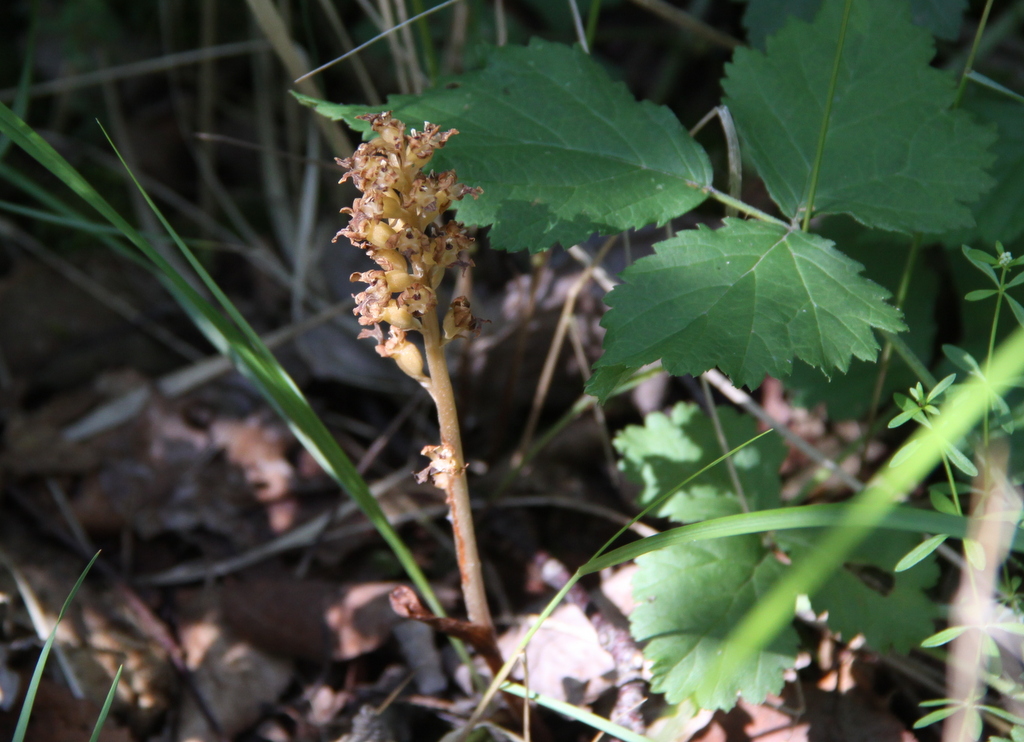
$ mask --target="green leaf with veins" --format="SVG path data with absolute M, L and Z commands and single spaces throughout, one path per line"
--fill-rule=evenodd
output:
M 500 249 L 544 250 L 556 242 L 568 246 L 598 232 L 609 234 L 654 223 L 661 224 L 696 207 L 707 197 L 703 189 L 712 183 L 712 168 L 704 150 L 689 135 L 668 108 L 636 101 L 623 83 L 613 81 L 597 62 L 580 50 L 534 38 L 528 47 L 507 46 L 490 50 L 484 69 L 447 79 L 419 96 L 391 95 L 386 107 L 410 127 L 421 128 L 426 120 L 461 132 L 436 154 L 431 164 L 436 170 L 455 169 L 461 181 L 485 190 L 479 200 L 467 199 L 458 204 L 459 218 L 468 224 L 495 224 L 489 239 Z M 300 100 L 332 119 L 342 119 L 363 132 L 368 126 L 354 117 L 379 110 L 361 106 L 341 106 L 297 95 Z
M 767 37 L 773 35 L 786 24 L 791 16 L 810 22 L 822 5 L 822 0 L 749 0 L 742 22 L 747 32 L 747 38 L 753 47 L 764 50 Z M 953 40 L 957 38 L 968 0 L 910 0 L 911 21 L 916 25 L 926 29 L 939 38 Z
M 869 536 L 847 559 L 844 568 L 835 573 L 810 599 L 815 612 L 828 611 L 828 625 L 833 631 L 841 632 L 846 642 L 862 632 L 872 648 L 883 653 L 889 651 L 908 652 L 934 631 L 934 622 L 940 615 L 940 608 L 923 592 L 934 585 L 940 573 L 934 552 L 906 572 L 894 573 L 894 567 L 905 554 L 918 545 L 922 538 L 911 533 L 880 531 Z M 790 555 L 795 563 L 813 552 L 817 541 L 825 531 L 821 529 L 777 531 L 774 538 Z
M 985 150 L 994 139 L 992 128 L 977 125 L 965 110 L 948 110 L 954 95 L 954 78 L 929 64 L 935 50 L 929 33 L 911 24 L 906 4 L 897 0 L 859 0 L 852 6 L 843 49 L 814 202 L 816 213 L 848 213 L 866 225 L 896 231 L 940 232 L 973 224 L 969 205 L 993 184 L 984 170 L 994 160 Z M 844 0 L 827 0 L 812 24 L 793 20 L 767 43 L 767 52 L 738 48 L 722 85 L 746 150 L 777 204 L 788 217 L 799 217 L 806 207 L 844 9 Z
M 615 437 L 614 445 L 622 457 L 621 467 L 629 479 L 644 486 L 640 496 L 640 505 L 646 505 L 722 455 L 723 451 L 712 422 L 695 403 L 678 403 L 668 415 L 657 412 L 647 415 L 643 426 L 629 425 Z M 671 497 L 660 508 L 659 515 L 681 522 L 692 522 L 742 512 L 728 468 L 723 464 L 708 471 Z M 788 451 L 780 438 L 772 436 L 761 440 L 737 453 L 732 458 L 749 510 L 779 508 L 779 469 Z M 728 407 L 719 407 L 718 414 L 728 449 L 754 437 L 758 432 L 754 420 Z
M 879 368 L 872 362 L 853 360 L 845 375 L 819 371 L 803 363 L 795 363 L 792 374 L 786 380 L 787 391 L 794 405 L 809 408 L 823 401 L 827 404 L 829 417 L 834 420 L 856 419 L 864 416 L 870 404 Z M 822 236 L 842 246 L 844 254 L 865 266 L 863 275 L 889 290 L 896 292 L 902 271 L 893 267 L 904 265 L 911 240 L 906 235 L 869 229 L 847 216 L 833 216 L 822 220 L 817 231 Z M 901 336 L 912 350 L 927 364 L 933 355 L 936 329 L 936 301 L 938 296 L 940 267 L 935 260 L 920 256 L 912 273 L 903 308 L 904 320 L 911 330 Z M 893 391 L 904 390 L 917 381 L 917 377 L 896 354 L 885 378 L 881 400 L 889 400 Z
M 740 619 L 770 589 L 786 568 L 762 546 L 761 536 L 739 536 L 665 548 L 637 558 L 638 570 L 632 583 L 636 605 L 629 619 L 634 639 L 645 642 L 644 656 L 652 663 L 653 691 L 664 693 L 669 703 L 677 703 L 691 696 L 701 709 L 729 709 L 736 703 L 737 692 L 754 704 L 762 702 L 767 694 L 781 691 L 784 671 L 793 666 L 798 643 L 795 631 L 788 626 L 771 646 L 731 678 L 729 684 L 702 691 L 703 682 L 718 660 L 722 645 Z
M 639 259 L 623 272 L 624 283 L 616 287 L 605 299 L 610 308 L 600 323 L 606 328 L 605 353 L 596 366 L 626 365 L 635 368 L 662 358 L 666 370 L 676 375 L 699 374 L 716 365 L 740 384 L 756 388 L 767 374 L 781 378 L 789 374 L 794 356 L 819 368 L 846 370 L 852 357 L 874 359 L 878 349 L 872 327 L 898 332 L 905 329 L 898 311 L 885 303 L 888 292 L 858 275 L 861 266 L 834 249 L 827 239 L 767 223 L 726 219 L 723 227 L 715 231 L 702 226 L 655 245 L 656 254 Z
M 990 172 L 998 184 L 974 205 L 974 216 L 977 223 L 976 233 L 986 246 L 998 240 L 1007 245 L 1024 231 L 1024 210 L 1021 206 L 1024 201 L 1024 105 L 992 91 L 980 89 L 971 84 L 964 108 L 975 113 L 981 121 L 990 122 L 997 126 L 999 141 L 992 147 L 997 159 Z M 973 241 L 973 235 L 964 237 L 963 241 Z

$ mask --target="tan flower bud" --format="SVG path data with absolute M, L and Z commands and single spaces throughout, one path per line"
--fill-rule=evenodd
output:
M 415 278 L 403 270 L 393 270 L 385 273 L 386 278 L 389 291 L 394 292 L 402 292 L 415 282 Z
M 382 356 L 392 358 L 404 373 L 422 383 L 428 379 L 423 373 L 423 361 L 422 356 L 417 346 L 406 339 L 406 332 L 393 326 L 389 332 L 390 336 L 387 341 L 377 346 L 377 352 Z

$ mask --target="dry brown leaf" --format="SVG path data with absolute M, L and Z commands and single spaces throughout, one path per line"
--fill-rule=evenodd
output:
M 236 636 L 227 625 L 220 609 L 218 596 L 210 589 L 181 594 L 182 612 L 179 637 L 187 665 L 192 672 L 194 685 L 228 739 L 256 722 L 266 706 L 276 702 L 294 676 L 291 664 L 261 650 Z M 214 734 L 192 695 L 184 694 L 177 740 L 181 742 L 217 742 L 218 736 Z
M 565 604 L 558 608 L 536 633 L 526 650 L 530 689 L 557 699 L 578 705 L 591 703 L 615 682 L 615 661 L 601 646 L 593 626 L 583 612 L 575 605 Z M 508 657 L 529 629 L 529 625 L 519 625 L 502 635 L 498 643 L 503 655 Z
M 781 699 L 773 698 L 770 704 L 753 705 L 742 700 L 728 713 L 717 712 L 707 726 L 690 738 L 695 742 L 748 742 L 755 739 L 759 742 L 914 742 L 916 738 L 885 708 L 881 700 L 873 697 L 866 690 L 856 687 L 845 693 L 823 691 L 808 682 L 801 685 L 804 713 L 795 720 L 772 705 L 781 705 Z M 788 685 L 787 705 L 794 707 L 799 700 Z
M 400 583 L 376 582 L 343 587 L 329 582 L 312 580 L 263 579 L 224 585 L 223 602 L 226 619 L 237 634 L 263 649 L 281 655 L 321 662 L 326 659 L 347 660 L 377 649 L 390 637 L 393 626 L 401 620 L 391 609 L 387 595 Z

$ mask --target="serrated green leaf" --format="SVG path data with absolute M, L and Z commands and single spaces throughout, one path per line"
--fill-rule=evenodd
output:
M 1024 210 L 1020 206 L 1024 199 L 1024 105 L 991 91 L 980 90 L 972 86 L 964 102 L 964 108 L 975 115 L 980 122 L 996 126 L 998 139 L 991 149 L 996 159 L 989 172 L 997 184 L 972 207 L 976 227 L 974 232 L 982 241 L 990 243 L 1001 239 L 1006 245 L 1024 232 Z
M 823 0 L 750 0 L 742 21 L 751 45 L 759 49 L 764 49 L 766 38 L 779 30 L 792 16 L 810 22 L 821 6 Z M 957 38 L 967 0 L 911 0 L 911 16 L 914 24 L 926 29 L 939 38 L 953 40 Z
M 637 367 L 662 358 L 665 369 L 674 374 L 698 374 L 716 365 L 740 384 L 757 387 L 766 375 L 787 376 L 795 356 L 824 370 L 848 368 L 851 357 L 873 359 L 879 349 L 871 327 L 897 332 L 904 329 L 897 310 L 884 303 L 888 292 L 857 274 L 861 266 L 838 252 L 824 238 L 765 223 L 726 219 L 723 227 L 714 231 L 702 226 L 655 245 L 656 254 L 639 259 L 623 272 L 624 283 L 616 287 L 605 300 L 610 307 L 601 322 L 606 329 L 605 354 L 596 366 L 628 365 Z
M 614 445 L 622 456 L 621 465 L 628 479 L 644 485 L 639 501 L 645 505 L 721 456 L 723 452 L 711 421 L 695 403 L 678 403 L 668 415 L 657 412 L 648 415 L 643 426 L 629 425 L 614 438 Z M 742 512 L 727 466 L 723 464 L 709 471 L 668 499 L 658 513 L 679 522 L 692 522 Z M 786 455 L 786 448 L 778 437 L 765 437 L 731 457 L 750 510 L 775 509 L 779 504 L 779 470 Z M 728 446 L 734 446 L 758 433 L 753 419 L 726 407 L 720 407 L 717 412 Z
M 928 538 L 909 552 L 898 562 L 894 568 L 894 572 L 898 573 L 908 570 L 920 562 L 926 557 L 932 554 L 947 538 L 944 534 Z
M 935 51 L 929 34 L 911 24 L 906 4 L 897 0 L 862 0 L 853 4 L 846 34 L 814 204 L 817 212 L 850 214 L 866 225 L 904 232 L 937 232 L 974 223 L 968 206 L 993 184 L 985 171 L 993 158 L 985 151 L 994 138 L 991 129 L 977 125 L 965 111 L 949 110 L 954 94 L 953 77 L 929 65 Z M 797 217 L 806 206 L 844 8 L 843 0 L 827 0 L 812 25 L 794 19 L 767 43 L 767 53 L 737 48 L 723 87 L 746 150 L 777 204 L 788 217 Z
M 702 189 L 712 183 L 712 169 L 706 154 L 667 108 L 635 100 L 623 83 L 613 82 L 598 63 L 580 50 L 534 38 L 528 47 L 509 45 L 489 51 L 484 69 L 446 80 L 419 96 L 390 96 L 387 107 L 407 125 L 420 128 L 425 120 L 460 131 L 435 157 L 431 165 L 437 169 L 456 169 L 461 181 L 485 190 L 480 199 L 459 202 L 459 219 L 471 224 L 493 224 L 491 243 L 502 249 L 544 250 L 557 241 L 567 246 L 588 238 L 593 232 L 612 233 L 653 223 L 661 224 L 696 207 L 706 198 Z M 364 106 L 341 106 L 298 97 L 324 115 L 354 124 L 354 117 L 371 111 Z
M 916 545 L 918 537 L 913 534 L 874 532 L 848 557 L 843 569 L 836 572 L 810 599 L 815 611 L 828 610 L 828 625 L 848 640 L 858 633 L 863 633 L 872 647 L 883 652 L 891 648 L 901 652 L 908 651 L 933 632 L 933 622 L 939 615 L 939 607 L 923 592 L 934 584 L 940 573 L 934 554 L 927 556 L 912 570 L 896 573 L 892 571 L 899 559 Z M 789 548 L 794 563 L 810 553 L 822 531 L 778 532 L 775 537 L 784 548 Z
M 728 709 L 734 705 L 739 694 L 752 703 L 760 703 L 768 693 L 776 693 L 783 687 L 783 672 L 792 666 L 798 639 L 792 628 L 787 628 L 769 650 L 761 652 L 731 683 L 703 691 L 699 690 L 731 629 L 776 580 L 785 568 L 763 546 L 758 536 L 729 538 L 671 547 L 648 554 L 637 560 L 639 568 L 633 583 L 636 606 L 630 618 L 632 635 L 639 641 L 647 642 L 643 655 L 652 662 L 653 690 L 665 694 L 669 703 L 677 703 L 691 696 L 698 707 L 708 709 Z
M 874 363 L 853 359 L 845 376 L 832 372 L 825 374 L 800 362 L 794 364 L 793 373 L 786 381 L 786 387 L 795 405 L 809 408 L 824 401 L 831 419 L 858 419 L 866 416 L 880 371 Z M 837 244 L 845 255 L 864 265 L 864 276 L 894 293 L 899 288 L 901 271 L 894 268 L 904 262 L 911 243 L 904 234 L 868 229 L 846 215 L 824 218 L 815 232 Z M 899 336 L 927 365 L 933 352 L 936 327 L 935 305 L 940 282 L 934 261 L 918 260 L 910 279 L 902 309 L 909 331 Z M 906 364 L 894 358 L 885 377 L 882 399 L 888 398 L 894 391 L 905 390 L 918 379 Z
M 620 364 L 612 366 L 607 366 L 596 368 L 585 384 L 585 392 L 595 397 L 603 404 L 618 386 L 636 372 L 638 368 Z

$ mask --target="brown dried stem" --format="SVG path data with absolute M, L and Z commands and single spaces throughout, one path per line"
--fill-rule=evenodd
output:
M 352 274 L 352 279 L 369 285 L 357 295 L 355 313 L 365 328 L 359 337 L 375 338 L 379 355 L 392 358 L 402 370 L 429 391 L 437 407 L 441 441 L 422 450 L 431 463 L 416 476 L 421 482 L 429 479 L 446 494 L 452 520 L 463 591 L 469 619 L 494 641 L 493 623 L 488 608 L 474 530 L 456 405 L 443 345 L 459 337 L 467 338 L 478 332 L 479 322 L 473 318 L 467 297 L 455 297 L 440 324 L 437 314 L 437 290 L 448 267 L 470 268 L 467 252 L 473 241 L 459 222 L 442 223 L 441 215 L 465 195 L 479 196 L 480 190 L 460 185 L 453 171 L 438 174 L 423 171 L 437 149 L 458 131 L 442 132 L 436 125 L 426 124 L 422 132 L 405 132 L 405 126 L 387 112 L 365 117 L 379 137 L 360 146 L 350 159 L 338 161 L 348 169 L 342 181 L 350 178 L 364 195 L 343 211 L 353 215 L 347 228 L 338 233 L 366 252 L 379 269 Z M 421 351 L 406 337 L 411 332 L 419 332 L 423 338 L 429 376 L 424 374 Z M 386 339 L 381 325 L 390 325 Z
M 424 346 L 430 379 L 430 390 L 436 406 L 441 437 L 441 446 L 452 452 L 454 472 L 444 481 L 447 500 L 450 509 L 463 595 L 470 621 L 493 630 L 493 624 L 486 597 L 481 563 L 476 541 L 457 408 L 439 331 L 436 312 L 427 312 L 422 319 Z

